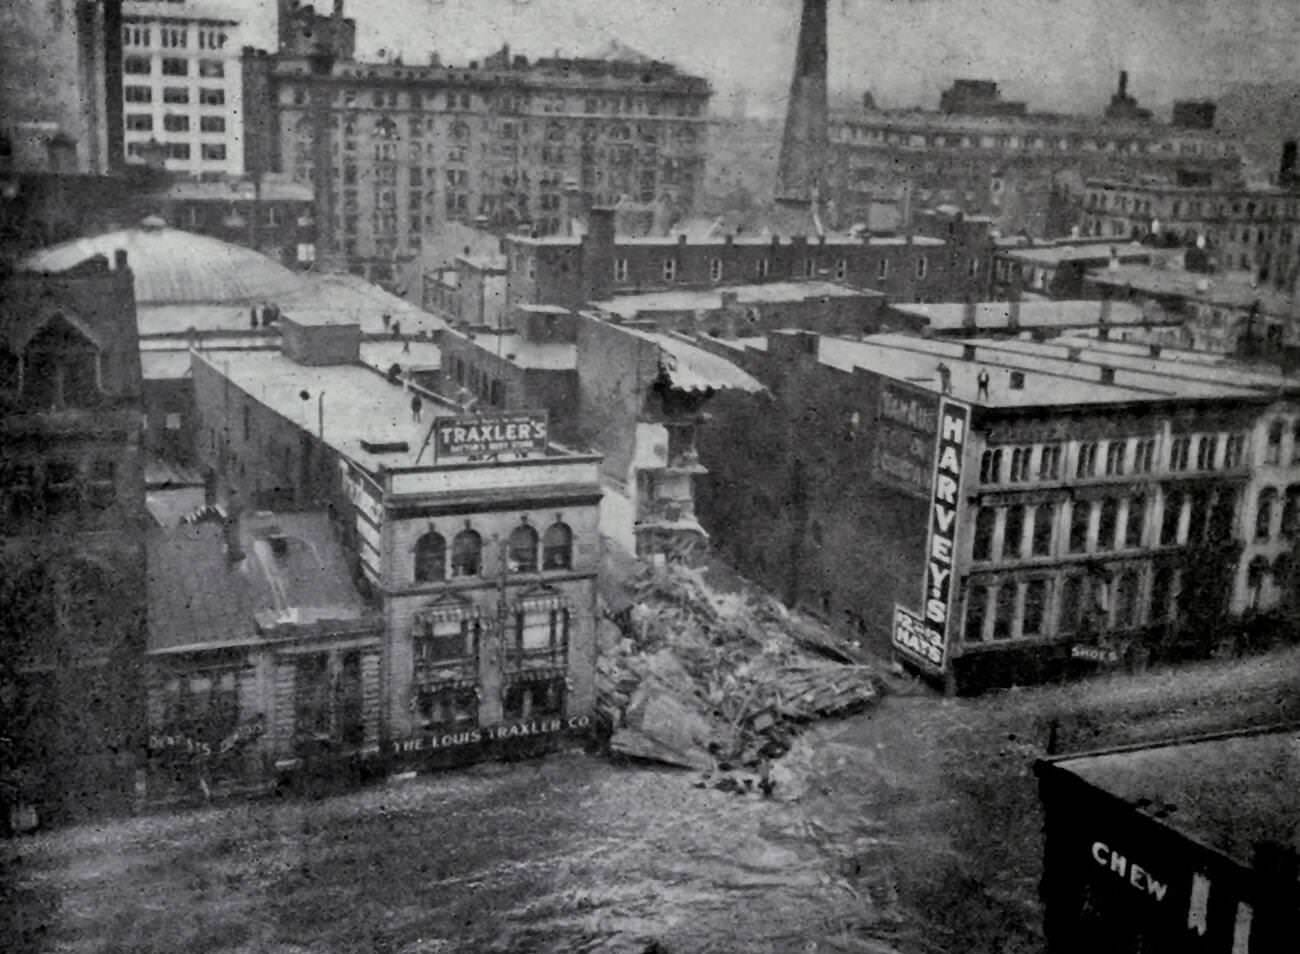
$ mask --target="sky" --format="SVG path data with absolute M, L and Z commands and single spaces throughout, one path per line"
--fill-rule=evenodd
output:
M 1213 98 L 1227 83 L 1300 81 L 1300 0 L 830 0 L 830 87 L 856 96 L 869 89 L 883 106 L 936 105 L 939 91 L 958 76 L 997 79 L 1008 98 L 1028 100 L 1033 108 L 1095 111 L 1105 105 L 1121 68 L 1130 72 L 1130 91 L 1146 104 L 1160 107 L 1177 98 Z M 425 62 L 433 49 L 448 63 L 462 64 L 509 43 L 513 51 L 530 55 L 589 52 L 613 39 L 711 78 L 723 96 L 740 86 L 780 98 L 788 85 L 798 27 L 798 0 L 348 0 L 344 12 L 358 21 L 358 53 L 365 58 L 384 50 L 401 54 L 407 62 Z M 226 0 L 248 11 L 267 46 L 273 30 L 274 0 Z

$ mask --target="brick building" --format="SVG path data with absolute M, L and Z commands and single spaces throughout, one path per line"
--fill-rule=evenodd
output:
M 1135 243 L 1117 241 L 1112 243 L 1082 242 L 1062 242 L 1044 245 L 1032 244 L 1008 244 L 999 248 L 993 255 L 993 296 L 1001 300 L 1033 295 L 1040 295 L 1054 299 L 1078 299 L 1084 297 L 1088 271 L 1111 265 L 1148 264 L 1160 256 L 1158 250 Z
M 393 281 L 399 264 L 419 255 L 424 241 L 448 221 L 470 222 L 482 217 L 490 228 L 500 230 L 525 224 L 547 235 L 562 229 L 563 188 L 571 180 L 594 204 L 611 203 L 626 195 L 637 201 L 660 202 L 683 213 L 693 208 L 702 178 L 707 143 L 709 84 L 668 64 L 643 58 L 585 59 L 512 57 L 508 48 L 465 67 L 358 62 L 342 57 L 313 63 L 304 55 L 246 56 L 246 87 L 264 95 L 251 147 L 268 155 L 268 167 L 304 183 L 314 183 L 321 156 L 331 156 L 324 217 L 331 246 L 349 266 L 383 282 Z
M 306 267 L 314 261 L 315 227 L 312 218 L 314 201 L 309 186 L 273 177 L 261 180 L 205 181 L 177 180 L 150 198 L 151 211 L 173 227 L 189 232 L 205 235 L 255 250 L 288 267 Z
M 0 656 L 0 724 L 4 724 L 0 794 L 7 807 L 34 806 L 38 821 L 60 820 L 104 810 L 127 810 L 133 805 L 135 773 L 144 742 L 138 671 L 145 644 L 145 520 L 140 431 L 141 382 L 132 275 L 123 252 L 109 262 L 100 257 L 54 273 L 6 274 L 0 293 L 0 565 L 0 632 L 5 643 Z
M 217 474 L 218 494 L 257 508 L 327 507 L 364 593 L 376 602 L 384 624 L 378 687 L 381 698 L 380 736 L 384 754 L 400 761 L 479 757 L 515 743 L 545 743 L 586 725 L 593 701 L 599 489 L 596 457 L 570 452 L 548 440 L 545 414 L 469 415 L 432 393 L 396 383 L 357 362 L 361 339 L 356 325 L 285 317 L 281 352 L 192 357 L 202 461 Z
M 777 406 L 727 396 L 716 401 L 700 440 L 701 461 L 712 474 L 700 493 L 702 521 L 741 569 L 825 618 L 961 687 L 1030 680 L 1120 657 L 1207 652 L 1236 622 L 1299 609 L 1292 553 L 1300 519 L 1300 471 L 1291 447 L 1298 385 L 1275 374 L 1248 371 L 1208 356 L 1091 339 L 947 341 L 881 334 L 860 341 L 791 332 L 770 334 L 762 347 L 742 342 L 740 361 L 772 389 Z

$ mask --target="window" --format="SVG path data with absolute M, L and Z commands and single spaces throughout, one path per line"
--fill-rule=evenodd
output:
M 723 274 L 723 261 L 719 258 L 712 258 L 709 265 L 710 280 L 714 282 L 718 282 L 722 280 Z
M 1018 585 L 1012 582 L 1007 582 L 998 587 L 996 591 L 992 635 L 993 640 L 1004 640 L 1012 637 L 1015 617 Z
M 1115 610 L 1114 625 L 1118 628 L 1130 628 L 1138 625 L 1140 617 L 1139 587 L 1140 579 L 1137 571 L 1129 568 L 1120 574 L 1116 583 Z
M 164 58 L 162 61 L 162 74 L 168 76 L 187 76 L 189 72 L 189 62 L 183 58 Z
M 1257 502 L 1255 525 L 1255 540 L 1268 540 L 1271 536 L 1271 530 L 1274 507 L 1277 497 L 1277 489 L 1269 487 L 1260 491 Z
M 1190 543 L 1199 543 L 1204 539 L 1208 521 L 1210 502 L 1210 495 L 1206 492 L 1199 492 L 1189 496 L 1187 530 L 1186 540 Z
M 227 157 L 227 149 L 225 143 L 203 143 L 200 148 L 201 150 L 201 159 L 209 161 L 224 161 Z
M 225 105 L 225 93 L 224 89 L 203 88 L 199 88 L 199 101 L 200 105 L 211 106 L 220 106 Z
M 1011 456 L 1009 481 L 1013 483 L 1024 482 L 1028 480 L 1030 475 L 1030 466 L 1033 447 L 1017 447 L 1012 450 Z
M 528 608 L 518 610 L 515 615 L 516 648 L 525 652 L 553 652 L 562 651 L 567 648 L 570 622 L 570 612 L 566 609 L 544 608 Z
M 1281 523 L 1281 534 L 1284 539 L 1293 540 L 1300 535 L 1300 485 L 1290 485 L 1286 491 Z
M 419 582 L 432 582 L 444 579 L 445 573 L 446 544 L 444 538 L 436 532 L 430 531 L 419 538 L 416 544 L 414 560 L 414 581 Z
M 963 631 L 964 640 L 969 643 L 983 642 L 985 625 L 988 609 L 988 587 L 980 584 L 971 585 L 967 592 L 965 624 Z
M 811 278 L 815 276 L 816 272 L 816 262 L 813 258 L 808 258 L 803 260 L 803 273 L 805 278 Z
M 662 268 L 663 279 L 670 282 L 676 280 L 677 270 L 677 261 L 671 257 L 663 261 Z
M 152 115 L 146 114 L 128 114 L 126 117 L 126 129 L 129 131 L 140 131 L 145 132 L 152 131 L 154 127 Z
M 163 92 L 163 102 L 166 104 L 188 104 L 190 101 L 190 96 L 188 88 L 182 87 L 164 87 Z
M 984 450 L 981 460 L 980 482 L 986 484 L 997 483 L 1000 478 L 1001 461 L 1002 453 L 1001 449 Z
M 770 260 L 765 257 L 758 259 L 756 267 L 756 273 L 758 278 L 767 278 L 770 272 Z
M 80 331 L 61 317 L 56 317 L 48 322 L 30 339 L 24 352 L 23 401 L 27 406 L 43 410 L 94 406 L 100 400 L 99 381 L 99 352 L 93 343 L 84 337 Z
M 124 101 L 128 103 L 152 103 L 152 88 L 144 86 L 135 86 L 129 85 L 124 87 Z
M 1152 438 L 1146 438 L 1137 441 L 1135 445 L 1133 464 L 1133 473 L 1149 473 L 1153 470 L 1156 440 Z
M 1057 444 L 1050 444 L 1042 447 L 1040 454 L 1039 467 L 1039 480 L 1054 480 L 1059 479 L 1061 454 L 1061 446 Z
M 79 511 L 81 502 L 78 470 L 75 462 L 68 460 L 52 460 L 46 463 L 43 491 L 44 512 L 50 516 L 74 514 Z
M 1013 506 L 1007 509 L 1004 525 L 1002 556 L 1003 560 L 1015 560 L 1020 557 L 1023 539 L 1025 518 L 1025 508 Z
M 882 281 L 888 279 L 889 269 L 889 262 L 888 258 L 883 258 L 878 261 L 877 268 L 877 279 Z
M 1245 435 L 1237 433 L 1229 435 L 1226 442 L 1224 465 L 1224 469 L 1235 469 L 1241 466 L 1244 459 Z
M 453 541 L 451 570 L 453 577 L 466 577 L 478 576 L 481 571 L 482 541 L 480 536 L 477 532 L 467 529 L 457 534 Z
M 440 675 L 437 668 L 448 663 L 454 663 L 476 657 L 480 623 L 476 620 L 465 618 L 444 618 L 422 619 L 417 616 L 419 627 L 413 641 L 413 676 L 417 685 L 435 681 Z
M 1052 550 L 1056 512 L 1055 504 L 1049 503 L 1042 503 L 1035 507 L 1033 520 L 1031 546 L 1031 552 L 1033 556 L 1047 556 L 1051 554 Z
M 1086 552 L 1091 511 L 1091 505 L 1083 501 L 1074 501 L 1071 510 L 1071 522 L 1069 544 L 1070 553 Z
M 624 258 L 616 258 L 614 265 L 614 280 L 617 282 L 626 282 L 628 279 L 628 259 Z
M 1084 578 L 1079 576 L 1067 576 L 1063 582 L 1059 609 L 1058 624 L 1058 631 L 1063 634 L 1074 633 L 1079 629 L 1084 605 L 1083 596 Z
M 992 556 L 993 540 L 995 530 L 997 513 L 995 509 L 985 507 L 978 510 L 976 516 L 972 559 L 979 561 L 989 560 Z
M 188 116 L 184 115 L 166 115 L 164 118 L 164 129 L 169 132 L 187 132 L 190 128 L 190 120 Z
M 1185 471 L 1189 468 L 1191 436 L 1180 436 L 1172 440 L 1170 459 L 1170 470 L 1177 472 Z
M 1274 420 L 1269 427 L 1264 464 L 1279 464 L 1284 427 L 1282 420 Z
M 1213 435 L 1202 435 L 1199 441 L 1197 453 L 1197 469 L 1202 470 L 1214 470 L 1217 443 L 1217 437 Z
M 1165 500 L 1161 528 L 1161 544 L 1167 546 L 1176 544 L 1179 539 L 1179 528 L 1184 505 L 1185 495 L 1178 493 L 1169 493 Z
M 1043 579 L 1029 580 L 1025 585 L 1024 596 L 1024 607 L 1021 631 L 1022 636 L 1037 636 L 1042 634 L 1049 594 L 1049 581 Z
M 223 78 L 225 74 L 224 68 L 224 64 L 221 60 L 207 59 L 201 59 L 199 62 L 199 76 L 202 78 Z
M 1177 573 L 1174 568 L 1167 566 L 1158 566 L 1153 573 L 1150 603 L 1150 622 L 1155 623 L 1164 622 L 1174 619 L 1176 615 L 1176 604 L 1175 606 Z
M 174 159 L 187 160 L 191 158 L 191 146 L 187 143 L 170 143 L 163 143 L 166 157 Z
M 1125 456 L 1128 442 L 1121 440 L 1107 441 L 1107 447 L 1105 467 L 1105 475 L 1110 476 L 1119 476 L 1125 473 Z
M 476 727 L 478 723 L 478 698 L 474 688 L 461 686 L 439 686 L 419 690 L 416 699 L 416 707 L 424 728 L 445 731 Z
M 200 119 L 200 131 L 204 133 L 224 133 L 226 130 L 226 121 L 224 117 L 220 116 L 202 116 Z
M 1098 446 L 1096 442 L 1085 442 L 1080 444 L 1076 467 L 1076 478 L 1085 478 L 1095 476 L 1097 452 Z
M 847 278 L 847 259 L 841 258 L 837 260 L 835 268 L 835 276 L 836 280 L 843 281 Z
M 572 533 L 569 527 L 561 522 L 556 522 L 544 532 L 542 544 L 542 570 L 562 570 L 571 569 L 573 564 L 572 541 Z
M 1097 540 L 1097 550 L 1107 550 L 1113 548 L 1118 544 L 1116 539 L 1119 509 L 1119 500 L 1115 498 L 1105 498 L 1101 504 Z
M 1291 460 L 1292 464 L 1296 464 L 1300 463 L 1300 417 L 1293 423 L 1292 434 L 1292 447 Z
M 295 728 L 296 734 L 321 737 L 330 735 L 331 715 L 330 708 L 331 684 L 327 655 L 322 653 L 297 657 L 295 667 L 294 692 Z
M 927 273 L 928 265 L 927 257 L 924 255 L 920 255 L 916 261 L 916 277 L 919 279 L 924 279 Z
M 516 528 L 510 535 L 508 545 L 508 564 L 510 572 L 536 572 L 538 567 L 538 536 L 536 531 L 526 523 Z
M 123 58 L 123 70 L 125 74 L 132 75 L 147 75 L 151 73 L 151 62 L 148 57 L 136 56 L 127 56 Z
M 1146 500 L 1145 496 L 1139 495 L 1130 499 L 1125 528 L 1125 546 L 1129 548 L 1138 548 L 1142 546 L 1145 523 Z

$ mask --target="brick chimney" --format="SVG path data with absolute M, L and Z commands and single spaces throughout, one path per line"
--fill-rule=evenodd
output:
M 245 556 L 241 542 L 242 505 L 236 492 L 231 490 L 222 524 L 227 558 L 232 563 L 237 563 L 243 560 Z
M 612 293 L 615 252 L 615 214 L 613 208 L 593 208 L 590 212 L 587 232 L 582 239 L 581 258 L 582 298 L 584 302 L 601 301 L 608 299 Z

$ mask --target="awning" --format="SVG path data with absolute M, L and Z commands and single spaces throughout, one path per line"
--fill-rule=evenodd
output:
M 426 624 L 477 619 L 481 617 L 481 611 L 476 605 L 467 601 L 454 600 L 437 603 L 417 610 L 413 617 L 417 623 Z
M 554 592 L 540 592 L 542 593 L 524 594 L 517 599 L 515 606 L 517 611 L 531 612 L 568 609 L 569 605 L 568 601 L 562 593 Z

